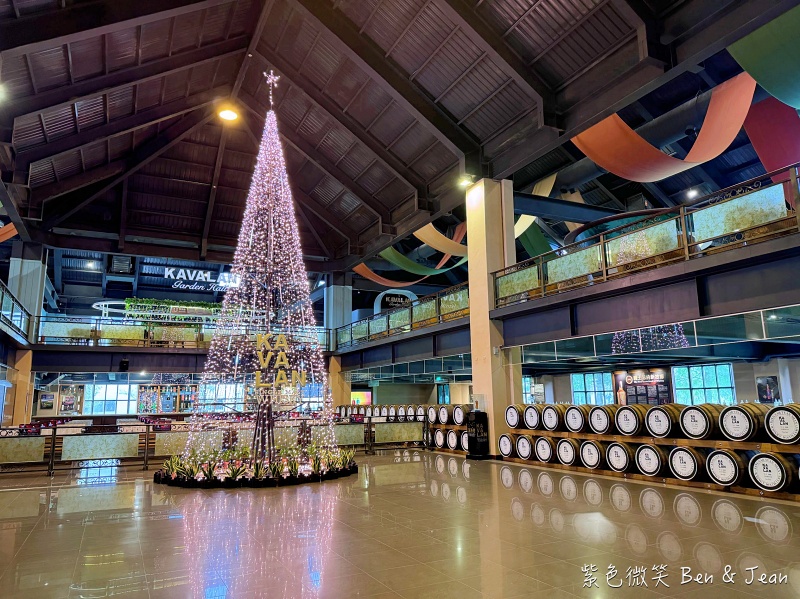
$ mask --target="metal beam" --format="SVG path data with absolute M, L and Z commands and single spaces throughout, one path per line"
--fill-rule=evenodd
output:
M 31 242 L 31 236 L 20 214 L 18 205 L 11 195 L 4 182 L 0 181 L 0 203 L 19 234 L 22 241 Z
M 126 165 L 125 160 L 117 160 L 51 184 L 31 189 L 29 205 L 32 207 L 40 207 L 47 201 L 76 190 L 93 184 L 125 171 Z
M 514 213 L 530 215 L 553 220 L 586 223 L 609 216 L 618 215 L 619 211 L 586 204 L 582 204 L 519 192 L 514 192 Z
M 46 143 L 18 153 L 16 157 L 16 170 L 26 170 L 32 162 L 66 151 L 76 148 L 86 143 L 135 129 L 144 125 L 157 123 L 196 110 L 230 94 L 230 85 L 225 85 L 178 100 L 90 129 Z
M 389 209 L 384 206 L 376 199 L 370 195 L 355 181 L 330 161 L 297 133 L 290 128 L 284 127 L 279 132 L 282 139 L 327 175 L 336 180 L 358 198 L 361 203 L 365 206 L 376 216 L 388 224 L 392 223 Z M 264 109 L 260 107 L 255 99 L 247 93 L 241 96 L 241 103 L 256 117 L 262 120 Z
M 331 250 L 316 230 L 309 217 L 306 213 L 303 205 L 298 203 L 296 207 L 298 215 L 305 225 L 310 231 L 314 239 L 318 245 L 323 251 L 328 258 L 332 258 L 333 254 Z
M 316 0 L 289 0 L 290 4 L 297 9 L 318 28 L 329 31 L 338 41 L 337 48 L 362 69 L 380 85 L 382 89 L 415 118 L 428 128 L 450 151 L 460 157 L 479 148 L 479 142 L 468 132 L 456 124 L 455 119 L 434 103 L 431 98 L 388 60 L 378 46 L 360 34 L 351 21 L 329 3 Z
M 395 176 L 417 190 L 418 196 L 425 198 L 427 193 L 425 182 L 405 164 L 385 147 L 358 122 L 321 91 L 302 73 L 294 69 L 289 62 L 282 58 L 266 44 L 262 43 L 258 48 L 256 56 L 260 58 L 276 69 L 287 82 L 298 89 L 314 104 L 342 126 L 359 141 L 369 148 L 372 152 L 382 160 L 386 168 L 392 171 Z M 287 89 L 286 94 L 291 92 Z
M 90 193 L 79 193 L 71 194 L 52 206 L 48 205 L 48 212 L 55 212 L 47 215 L 42 224 L 42 230 L 48 231 L 84 207 L 88 205 L 107 191 L 149 163 L 184 138 L 192 131 L 210 121 L 214 116 L 212 112 L 203 110 L 198 110 L 182 119 L 164 131 L 161 135 L 137 148 L 128 159 L 126 171 L 116 176 L 107 182 L 97 184 Z
M 119 222 L 119 226 L 118 251 L 124 251 L 126 232 L 127 234 L 128 194 L 128 178 L 124 178 L 122 183 Z
M 55 40 L 61 44 L 84 39 L 158 20 L 163 20 L 212 7 L 234 2 L 235 0 L 141 0 L 134 2 L 114 0 L 97 0 L 92 2 L 72 3 L 61 3 L 62 8 L 32 14 L 15 19 L 4 19 L 0 24 L 0 52 L 29 53 L 53 46 Z
M 437 7 L 445 13 L 482 51 L 487 52 L 488 57 L 499 66 L 506 66 L 513 81 L 524 91 L 538 100 L 538 126 L 547 125 L 554 126 L 556 110 L 555 98 L 549 86 L 536 72 L 528 68 L 524 62 L 488 24 L 463 0 L 445 0 L 437 3 Z
M 247 36 L 240 36 L 231 39 L 209 44 L 198 49 L 193 49 L 139 65 L 121 69 L 33 95 L 7 99 L 0 108 L 0 128 L 13 126 L 13 118 L 20 115 L 13 114 L 13 109 L 18 106 L 26 115 L 72 101 L 83 96 L 96 95 L 107 92 L 112 88 L 135 84 L 157 77 L 164 77 L 208 61 L 215 61 L 244 53 L 247 42 Z
M 63 294 L 63 283 L 62 262 L 63 250 L 59 249 L 55 249 L 53 253 L 54 286 L 58 294 Z
M 259 11 L 259 15 L 252 34 L 249 40 L 246 55 L 241 65 L 234 83 L 231 95 L 234 99 L 238 97 L 239 92 L 243 83 L 248 69 L 253 61 L 255 51 L 264 29 L 268 21 L 268 16 L 274 4 L 274 0 L 262 0 L 263 4 Z
M 200 247 L 201 249 L 201 258 L 204 258 L 207 252 L 208 239 L 218 186 L 220 173 L 226 144 L 229 133 L 229 127 L 223 125 L 216 157 L 214 167 L 206 212 L 204 220 L 203 230 Z

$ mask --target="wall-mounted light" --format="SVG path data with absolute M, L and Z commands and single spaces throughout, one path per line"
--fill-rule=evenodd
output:
M 474 183 L 475 176 L 467 173 L 463 173 L 459 179 L 458 184 L 460 187 L 464 188 L 468 187 Z
M 699 196 L 699 192 L 696 188 L 692 188 L 687 191 L 686 195 L 688 199 L 693 199 Z

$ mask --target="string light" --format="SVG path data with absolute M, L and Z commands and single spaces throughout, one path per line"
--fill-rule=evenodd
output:
M 300 414 L 292 408 L 300 404 L 316 403 L 323 408 L 311 422 L 314 426 L 313 442 L 316 447 L 337 453 L 333 424 L 332 400 L 316 325 L 294 207 L 275 112 L 270 110 L 267 116 L 231 271 L 240 283 L 226 291 L 206 362 L 200 391 L 194 400 L 187 445 L 183 456 L 216 457 L 227 449 L 242 448 L 251 443 L 258 454 L 263 454 L 261 428 L 271 408 L 280 424 L 293 428 Z M 221 431 L 219 420 L 204 416 L 213 412 L 240 410 L 248 407 L 256 409 L 256 426 L 238 421 Z M 282 454 L 303 458 L 307 453 L 290 434 L 276 435 L 283 441 Z M 272 102 L 272 91 L 279 78 L 271 71 L 267 78 Z M 220 389 L 225 398 L 219 401 Z M 276 456 L 255 455 L 272 459 Z

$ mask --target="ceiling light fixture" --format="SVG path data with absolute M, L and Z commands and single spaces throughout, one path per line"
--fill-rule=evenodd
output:
M 474 175 L 469 174 L 464 172 L 461 176 L 458 182 L 459 186 L 463 188 L 468 187 L 473 184 L 475 179 Z
M 238 119 L 238 113 L 234 110 L 230 108 L 224 108 L 219 111 L 218 114 L 221 119 L 228 121 L 233 121 Z
M 693 199 L 699 196 L 699 191 L 696 189 L 689 189 L 686 194 L 688 199 Z

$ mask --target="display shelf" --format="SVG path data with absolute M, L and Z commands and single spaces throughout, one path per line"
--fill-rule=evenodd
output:
M 453 450 L 446 447 L 439 448 L 439 447 L 432 446 L 426 448 L 432 451 L 465 456 L 468 452 L 465 450 L 456 449 L 458 450 Z M 520 460 L 523 461 L 525 460 Z
M 800 502 L 800 494 L 795 493 L 763 491 L 757 488 L 736 486 L 726 487 L 711 482 L 693 481 L 686 481 L 671 477 L 657 476 L 649 476 L 637 473 L 627 472 L 617 472 L 612 470 L 598 469 L 591 469 L 580 466 L 573 466 L 556 463 L 547 463 L 536 460 L 526 460 L 521 458 L 497 456 L 496 460 L 541 468 L 562 470 L 594 475 L 599 475 L 651 483 L 655 483 L 679 487 L 684 487 L 739 494 L 758 497 L 796 502 Z
M 672 447 L 681 446 L 708 448 L 715 449 L 729 449 L 743 451 L 772 452 L 787 454 L 800 454 L 800 445 L 790 445 L 778 444 L 771 441 L 750 441 L 742 442 L 723 439 L 711 439 L 699 440 L 675 437 L 663 438 L 648 436 L 628 436 L 620 434 L 610 435 L 605 435 L 588 432 L 550 431 L 542 429 L 510 429 L 511 434 L 526 434 L 534 437 L 543 436 L 559 438 L 572 438 L 580 440 L 591 440 L 609 442 L 619 442 L 637 444 L 646 444 Z
M 444 424 L 446 425 L 438 424 L 430 424 L 429 422 L 428 427 L 431 429 L 449 430 L 462 431 L 467 430 L 467 425 Z

